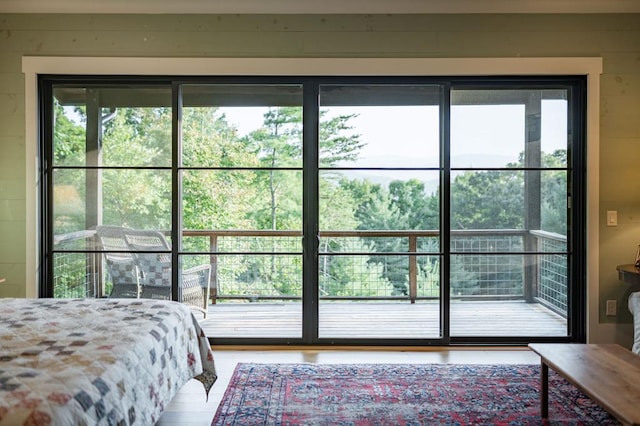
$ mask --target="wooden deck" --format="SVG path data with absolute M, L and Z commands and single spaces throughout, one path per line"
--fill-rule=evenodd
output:
M 438 303 L 378 302 L 321 302 L 319 312 L 319 338 L 378 338 L 382 339 L 405 338 L 423 339 L 440 338 Z M 477 337 L 481 336 L 500 337 L 560 337 L 567 336 L 567 320 L 538 304 L 519 301 L 492 301 L 483 302 L 456 301 L 451 303 L 451 337 Z M 209 307 L 207 319 L 198 318 L 205 333 L 212 338 L 300 338 L 302 333 L 302 313 L 300 303 L 220 303 Z

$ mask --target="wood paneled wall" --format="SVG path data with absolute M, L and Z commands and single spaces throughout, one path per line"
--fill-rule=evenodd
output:
M 561 57 L 594 56 L 603 58 L 604 72 L 601 78 L 601 96 L 600 169 L 587 172 L 599 174 L 601 218 L 609 210 L 617 210 L 619 226 L 609 227 L 600 219 L 600 265 L 599 287 L 594 295 L 600 299 L 599 322 L 629 323 L 631 318 L 624 308 L 629 289 L 618 281 L 615 266 L 633 261 L 640 233 L 640 14 L 608 15 L 595 14 L 467 15 L 106 15 L 0 14 L 0 275 L 8 279 L 0 288 L 0 296 L 23 297 L 25 293 L 25 200 L 35 194 L 26 194 L 25 183 L 26 164 L 25 145 L 24 79 L 21 70 L 22 55 L 72 56 L 245 57 Z M 604 317 L 604 300 L 617 299 L 621 308 L 618 317 Z

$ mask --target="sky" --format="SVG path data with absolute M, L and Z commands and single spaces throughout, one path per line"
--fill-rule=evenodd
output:
M 359 114 L 351 122 L 355 132 L 361 134 L 361 141 L 365 142 L 358 161 L 357 167 L 438 167 L 438 154 L 439 123 L 437 106 L 385 106 L 381 107 L 332 107 L 328 114 Z M 508 162 L 515 162 L 524 148 L 524 105 L 519 105 L 452 106 L 451 158 L 453 167 L 502 167 Z M 542 106 L 542 147 L 545 152 L 566 148 L 567 140 L 567 102 L 562 100 L 544 100 Z M 266 107 L 244 108 L 234 108 L 226 107 L 219 110 L 227 116 L 228 121 L 235 124 L 242 135 L 260 127 Z
M 360 153 L 357 164 L 349 164 L 358 167 L 438 167 L 439 150 L 438 143 L 439 131 L 437 106 L 374 106 L 370 107 L 331 107 L 328 114 L 358 114 L 351 122 L 355 133 L 361 134 L 361 141 L 365 143 Z M 502 167 L 508 162 L 516 162 L 519 154 L 524 148 L 524 105 L 476 105 L 468 106 L 452 105 L 451 153 L 452 167 Z M 567 100 L 542 100 L 542 150 L 548 153 L 567 147 Z M 267 107 L 221 107 L 218 112 L 225 114 L 229 122 L 235 125 L 241 136 L 261 127 Z M 64 114 L 80 121 L 73 109 L 68 106 Z

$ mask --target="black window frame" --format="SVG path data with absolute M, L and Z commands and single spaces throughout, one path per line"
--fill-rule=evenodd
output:
M 40 241 L 39 297 L 53 297 L 53 257 L 56 252 L 53 245 L 53 215 L 50 202 L 53 198 L 53 137 L 50 125 L 53 121 L 53 88 L 57 85 L 99 86 L 115 84 L 148 85 L 165 85 L 172 88 L 173 129 L 172 194 L 172 236 L 177 242 L 181 228 L 179 221 L 180 197 L 177 174 L 181 167 L 177 162 L 179 153 L 180 91 L 181 85 L 218 84 L 302 84 L 304 94 L 303 109 L 303 173 L 304 191 L 311 199 L 305 197 L 303 208 L 303 257 L 317 259 L 318 179 L 319 164 L 317 146 L 307 142 L 318 139 L 318 95 L 320 86 L 326 84 L 434 84 L 443 86 L 441 122 L 442 130 L 441 171 L 441 242 L 443 297 L 443 311 L 441 315 L 443 339 L 430 340 L 318 339 L 318 294 L 313 286 L 317 279 L 318 269 L 317 262 L 306 262 L 303 271 L 303 326 L 302 339 L 216 339 L 217 343 L 243 344 L 248 343 L 270 344 L 295 343 L 308 344 L 385 345 L 459 345 L 482 344 L 517 345 L 535 342 L 586 342 L 587 259 L 586 240 L 587 175 L 586 118 L 587 81 L 585 75 L 549 76 L 443 76 L 437 77 L 415 76 L 216 76 L 205 77 L 167 76 L 38 75 L 39 146 L 38 176 L 40 183 L 38 218 Z M 569 96 L 569 109 L 571 142 L 567 148 L 567 167 L 571 179 L 568 186 L 569 206 L 567 243 L 569 295 L 567 336 L 560 337 L 450 337 L 448 328 L 449 316 L 450 215 L 449 194 L 452 170 L 449 157 L 451 91 L 460 88 L 488 89 L 506 86 L 515 89 L 530 89 L 534 87 L 566 89 Z M 180 255 L 195 253 L 182 251 L 176 243 L 172 249 L 173 262 L 179 264 Z M 177 285 L 173 286 L 173 297 L 177 299 Z M 178 268 L 174 268 L 174 283 L 177 278 Z

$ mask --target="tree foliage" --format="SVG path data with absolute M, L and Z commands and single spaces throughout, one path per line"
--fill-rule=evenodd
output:
M 260 127 L 244 136 L 214 107 L 185 107 L 182 113 L 181 131 L 182 151 L 179 176 L 183 228 L 189 230 L 227 230 L 298 231 L 302 230 L 303 196 L 302 174 L 303 158 L 302 108 L 298 107 L 268 108 Z M 172 222 L 172 136 L 170 108 L 121 108 L 103 111 L 103 132 L 101 140 L 102 171 L 81 169 L 87 164 L 86 118 L 83 107 L 71 111 L 55 103 L 54 148 L 54 165 L 74 168 L 57 169 L 54 187 L 55 234 L 96 226 L 86 222 L 84 207 L 90 198 L 101 197 L 103 223 L 141 228 L 170 229 Z M 355 162 L 364 144 L 349 123 L 355 115 L 327 116 L 322 112 L 319 131 L 319 230 L 398 231 L 439 230 L 441 220 L 440 192 L 428 193 L 424 182 L 417 179 L 395 180 L 382 184 L 336 172 L 330 168 Z M 409 272 L 408 244 L 407 237 L 339 237 L 323 237 L 320 241 L 319 278 L 320 294 L 330 296 L 404 296 L 408 294 Z M 451 230 L 523 229 L 525 215 L 523 157 L 517 163 L 506 165 L 507 170 L 468 171 L 453 175 L 450 190 Z M 229 283 L 227 293 L 242 295 L 258 294 L 275 296 L 300 295 L 302 290 L 302 257 L 298 255 L 281 256 L 277 253 L 297 253 L 301 251 L 300 237 L 240 238 L 218 246 L 218 251 L 238 251 L 236 255 L 218 256 L 218 280 Z M 541 175 L 541 227 L 548 231 L 566 235 L 567 189 L 566 150 L 542 154 L 543 171 Z M 419 237 L 419 251 L 425 255 L 418 256 L 418 278 L 421 294 L 437 297 L 440 278 L 438 238 Z M 454 291 L 470 295 L 481 286 L 482 277 L 461 263 L 453 261 L 451 274 Z M 211 247 L 208 238 L 189 237 L 184 240 L 183 250 L 205 252 Z M 103 194 L 96 193 L 96 188 L 84 188 L 87 173 L 100 173 Z M 340 252 L 356 254 L 331 256 Z

